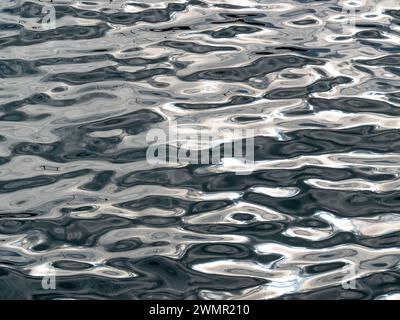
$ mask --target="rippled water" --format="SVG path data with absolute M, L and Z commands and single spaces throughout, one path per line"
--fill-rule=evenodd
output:
M 331 1 L 201 0 L 91 1 L 54 0 L 55 28 L 43 28 L 43 6 L 51 1 L 3 0 L 0 7 L 0 299 L 114 298 L 119 299 L 382 299 L 400 297 L 399 249 L 400 233 L 400 0 Z M 255 163 L 182 164 L 150 165 L 146 158 L 146 134 L 155 127 L 164 130 L 175 120 L 182 130 L 218 132 L 227 128 L 254 129 Z M 43 278 L 55 271 L 56 289 L 43 288 Z M 236 174 L 251 169 L 252 174 Z

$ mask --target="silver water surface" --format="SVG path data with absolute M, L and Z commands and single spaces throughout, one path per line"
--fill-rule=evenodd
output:
M 0 298 L 41 299 L 83 298 L 146 299 L 398 299 L 400 294 L 400 131 L 400 4 L 398 0 L 321 1 L 207 0 L 135 1 L 9 0 L 0 4 Z M 166 130 L 173 121 L 188 132 L 218 133 L 225 129 L 254 129 L 255 164 L 227 161 L 216 164 L 182 164 L 150 165 L 146 158 L 146 133 L 155 128 Z M 42 279 L 54 271 L 55 288 L 44 288 Z M 48 8 L 55 10 L 54 26 L 43 20 Z M 253 170 L 251 174 L 236 174 Z

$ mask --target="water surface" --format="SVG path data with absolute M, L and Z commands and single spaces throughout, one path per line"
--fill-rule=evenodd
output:
M 8 0 L 0 2 L 0 299 L 383 299 L 400 297 L 400 219 L 400 4 L 399 0 L 329 1 L 200 0 L 94 1 L 54 0 L 55 26 L 43 29 L 45 1 Z M 175 121 L 183 131 L 217 133 L 225 129 L 254 129 L 255 163 L 182 164 L 150 165 L 146 158 L 146 134 L 154 128 L 165 130 Z M 56 289 L 45 290 L 42 278 L 55 271 Z M 251 169 L 252 174 L 236 174 Z

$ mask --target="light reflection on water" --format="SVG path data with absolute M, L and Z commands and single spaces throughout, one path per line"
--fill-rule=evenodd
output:
M 43 29 L 44 2 L 16 0 L 0 3 L 0 299 L 108 298 L 113 299 L 395 299 L 400 295 L 399 260 L 400 198 L 399 194 L 400 36 L 400 4 L 397 0 L 373 1 L 260 1 L 188 0 L 131 2 L 125 1 L 54 1 L 54 25 Z M 216 164 L 150 164 L 146 158 L 146 134 L 153 129 L 167 130 L 176 121 L 184 131 L 219 133 L 226 129 L 253 130 L 255 164 L 224 160 Z M 44 290 L 41 280 L 53 270 L 57 285 L 54 290 Z

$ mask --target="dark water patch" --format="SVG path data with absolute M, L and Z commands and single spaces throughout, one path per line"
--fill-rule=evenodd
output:
M 55 29 L 48 30 L 44 31 L 40 31 L 22 30 L 19 35 L 13 36 L 4 37 L 0 38 L 0 49 L 12 46 L 25 46 L 37 44 L 44 43 L 48 41 L 67 40 L 88 40 L 103 37 L 110 28 L 107 24 L 102 23 L 95 26 L 62 26 Z
M 335 262 L 337 263 L 332 263 L 320 264 L 308 266 L 305 268 L 305 272 L 312 274 L 315 274 L 322 273 L 330 271 L 341 268 L 346 264 L 342 262 Z
M 56 18 L 59 19 L 67 16 L 76 18 L 87 19 L 92 19 L 115 24 L 130 25 L 141 22 L 155 23 L 169 21 L 173 13 L 182 11 L 186 8 L 186 4 L 176 3 L 168 3 L 164 9 L 161 8 L 157 9 L 148 9 L 137 12 L 120 12 L 108 13 L 105 11 L 98 11 L 80 9 L 75 7 L 56 4 Z M 23 18 L 42 18 L 44 14 L 42 11 L 43 5 L 31 2 L 25 2 L 21 5 L 3 9 L 2 12 L 13 15 L 19 16 Z
M 84 94 L 76 98 L 72 99 L 55 99 L 45 93 L 36 93 L 24 99 L 20 100 L 11 101 L 4 104 L 0 105 L 0 111 L 10 113 L 15 112 L 16 109 L 21 108 L 28 105 L 45 105 L 53 107 L 69 107 L 74 105 L 78 103 L 85 103 L 95 99 L 111 100 L 116 98 L 116 96 L 112 94 L 108 93 L 97 92 L 95 93 L 90 93 Z
M 307 64 L 318 65 L 324 64 L 320 60 L 305 58 L 292 55 L 281 55 L 283 56 L 263 57 L 246 66 L 233 68 L 219 68 L 212 70 L 199 71 L 180 78 L 184 81 L 197 81 L 203 79 L 207 80 L 234 81 L 246 81 L 253 77 L 266 75 L 267 74 L 285 69 L 291 67 L 300 67 Z
M 40 73 L 40 70 L 35 66 L 33 62 L 23 60 L 19 59 L 16 59 L 12 60 L 0 60 L 0 78 L 4 79 L 5 78 L 10 78 L 28 76 L 38 74 Z
M 160 185 L 168 187 L 181 187 L 212 192 L 223 191 L 242 191 L 254 186 L 285 187 L 302 186 L 302 181 L 310 179 L 323 179 L 333 181 L 337 181 L 356 178 L 357 177 L 373 181 L 389 180 L 395 178 L 395 174 L 378 174 L 372 170 L 363 170 L 351 167 L 343 169 L 337 168 L 305 166 L 304 168 L 288 170 L 286 169 L 275 169 L 255 171 L 251 176 L 241 176 L 234 173 L 208 174 L 201 175 L 193 173 L 194 167 L 186 169 L 162 168 L 149 171 L 137 171 L 126 174 L 116 179 L 116 183 L 121 189 L 142 185 Z
M 363 150 L 373 152 L 398 152 L 400 145 L 398 142 L 400 132 L 396 129 L 386 130 L 377 130 L 370 126 L 362 126 L 353 128 L 338 130 L 318 129 L 310 130 L 310 129 L 295 131 L 287 134 L 287 140 L 283 141 L 278 141 L 273 138 L 265 137 L 255 137 L 255 160 L 276 159 L 284 159 L 288 157 L 294 157 L 302 155 L 318 155 L 326 153 L 336 153 L 349 152 L 352 150 Z
M 331 190 L 326 190 L 310 188 L 308 190 L 304 187 L 303 192 L 288 199 L 281 199 L 250 192 L 243 196 L 244 200 L 269 207 L 281 212 L 293 215 L 308 216 L 319 211 L 327 211 L 343 217 L 353 217 L 368 216 L 380 214 L 384 214 L 388 212 L 399 213 L 400 211 L 397 207 L 399 205 L 400 197 L 399 192 L 394 191 L 377 194 L 369 191 L 353 191 Z
M 375 5 L 357 5 L 355 23 L 349 28 L 343 22 L 350 18 L 337 1 L 298 0 L 286 5 L 256 2 L 232 3 L 192 0 L 174 3 L 118 1 L 43 1 L 2 2 L 0 30 L 0 250 L 0 299 L 252 299 L 256 298 L 303 299 L 372 299 L 384 294 L 399 294 L 397 273 L 399 233 L 395 228 L 399 214 L 398 170 L 399 132 L 396 123 L 400 102 L 400 47 L 393 42 L 398 38 L 399 12 L 394 1 L 386 1 L 383 11 Z M 146 136 L 152 128 L 167 128 L 173 122 L 196 132 L 219 132 L 225 128 L 254 129 L 255 164 L 225 159 L 203 164 L 168 163 L 155 165 L 148 162 Z M 47 267 L 54 267 L 57 289 L 45 291 L 41 283 Z M 342 284 L 349 271 L 355 271 L 356 288 L 344 290 Z M 55 8 L 55 25 L 45 25 L 44 5 Z M 226 146 L 208 143 L 203 146 L 210 157 L 217 148 L 223 152 Z M 171 153 L 187 146 L 171 144 Z
M 301 26 L 306 26 L 316 24 L 318 23 L 318 21 L 314 19 L 306 19 L 302 20 L 297 20 L 292 22 L 293 24 Z

